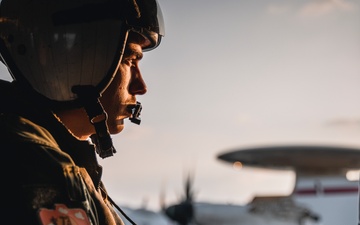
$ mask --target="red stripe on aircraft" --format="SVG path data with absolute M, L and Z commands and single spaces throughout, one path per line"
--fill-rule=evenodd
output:
M 357 193 L 358 191 L 358 187 L 336 187 L 334 188 L 320 188 L 322 189 L 308 188 L 298 189 L 294 191 L 294 194 L 299 195 L 306 195 L 325 194 L 333 194 L 352 193 Z

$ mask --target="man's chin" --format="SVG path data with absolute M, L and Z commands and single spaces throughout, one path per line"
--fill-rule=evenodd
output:
M 116 124 L 109 125 L 109 132 L 112 134 L 116 134 L 121 132 L 124 128 L 125 127 L 123 119 L 119 120 L 118 121 L 117 119 Z
M 116 125 L 119 126 L 123 126 L 124 124 L 124 119 L 119 119 L 117 120 L 116 121 Z

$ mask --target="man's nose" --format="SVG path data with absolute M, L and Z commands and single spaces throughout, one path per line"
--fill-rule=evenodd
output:
M 146 93 L 147 91 L 147 87 L 145 82 L 143 78 L 139 69 L 138 68 L 134 68 L 133 71 L 133 78 L 130 85 L 129 92 L 134 95 L 142 95 Z

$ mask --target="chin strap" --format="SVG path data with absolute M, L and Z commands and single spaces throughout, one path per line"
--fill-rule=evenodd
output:
M 91 135 L 91 139 L 95 146 L 96 151 L 101 158 L 111 157 L 116 151 L 113 145 L 112 141 L 107 125 L 107 115 L 99 101 L 100 95 L 94 86 L 77 86 L 73 87 L 72 91 L 77 94 L 79 99 L 84 107 L 88 115 L 90 122 L 95 128 L 96 134 Z

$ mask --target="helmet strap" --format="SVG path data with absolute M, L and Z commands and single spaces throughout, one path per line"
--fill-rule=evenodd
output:
M 79 100 L 82 104 L 89 118 L 91 124 L 94 126 L 96 133 L 90 136 L 92 141 L 95 146 L 95 150 L 101 158 L 105 158 L 113 155 L 116 151 L 113 145 L 112 141 L 107 125 L 107 114 L 104 110 L 102 105 L 99 100 L 101 96 L 94 86 L 88 85 L 83 85 L 79 86 L 73 86 L 72 91 L 78 96 Z

